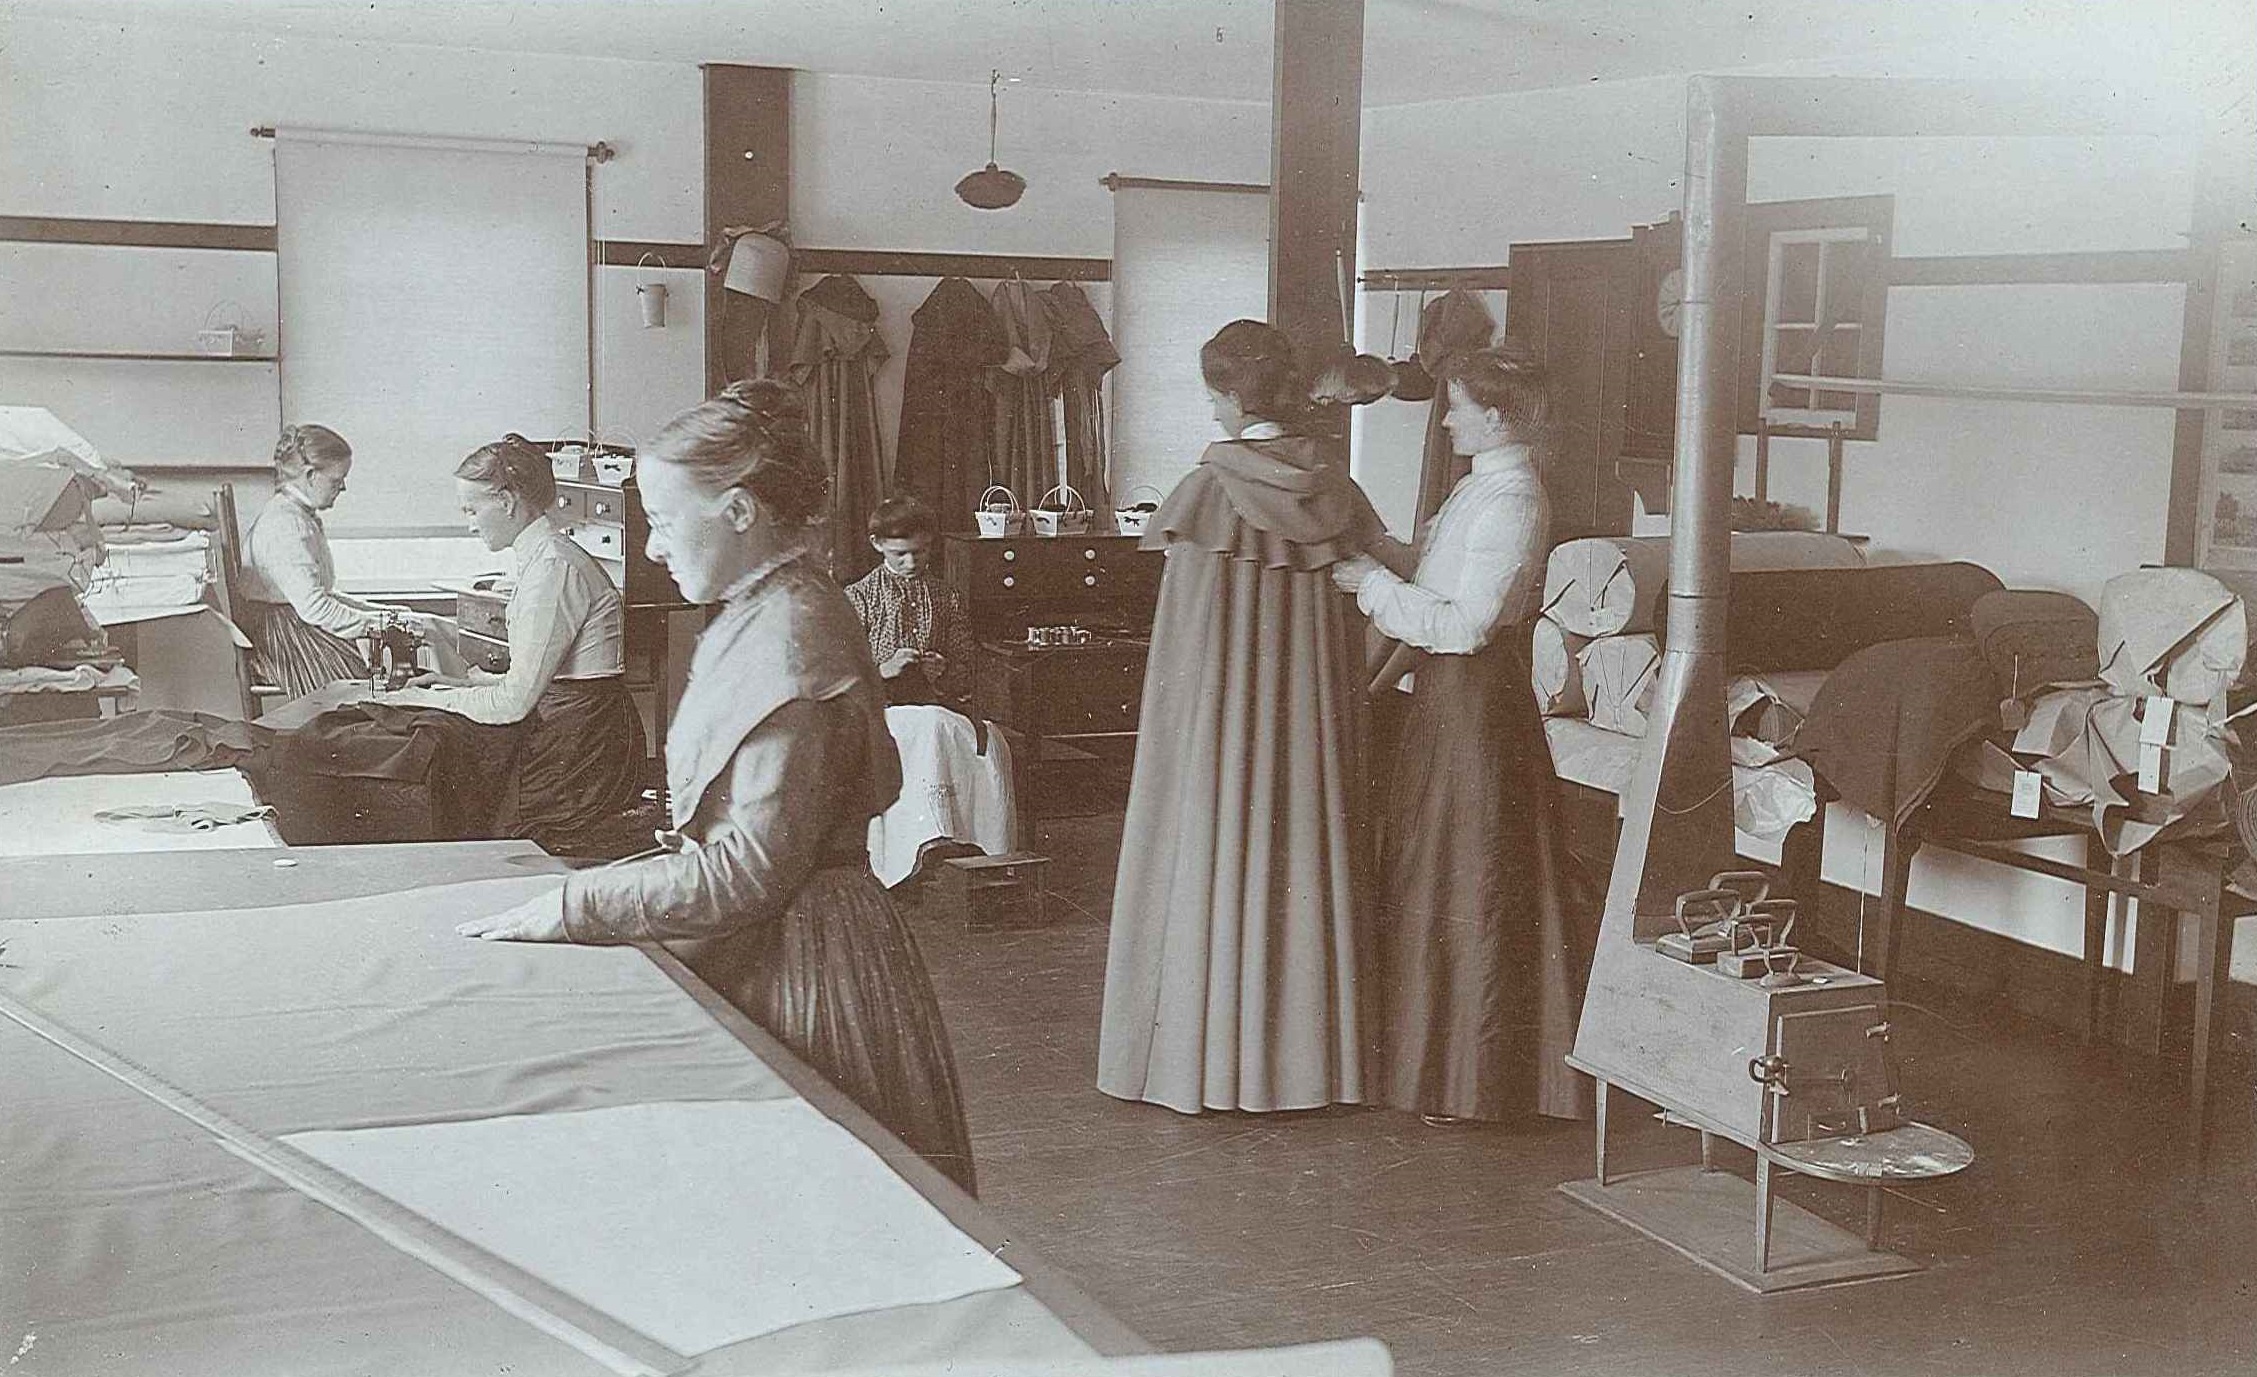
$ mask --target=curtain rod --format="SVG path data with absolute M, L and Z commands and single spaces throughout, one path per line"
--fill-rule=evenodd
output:
M 1152 189 L 1186 191 L 1205 191 L 1268 195 L 1271 189 L 1267 184 L 1190 180 L 1129 176 L 1117 173 L 1109 173 L 1098 180 L 1109 190 L 1117 192 L 1124 189 Z
M 280 134 L 325 143 L 424 148 L 451 151 L 504 153 L 534 153 L 584 157 L 599 163 L 609 162 L 617 151 L 605 141 L 586 145 L 549 141 L 476 138 L 293 126 L 280 126 Z M 278 137 L 278 126 L 252 126 L 249 131 L 251 137 L 271 139 Z

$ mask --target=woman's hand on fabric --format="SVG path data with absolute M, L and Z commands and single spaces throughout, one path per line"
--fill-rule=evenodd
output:
M 1342 591 L 1352 593 L 1358 592 L 1366 578 L 1373 572 L 1384 567 L 1369 555 L 1359 555 L 1335 564 L 1331 567 L 1331 577 L 1336 587 Z
M 937 679 L 946 674 L 948 662 L 945 656 L 938 652 L 923 652 L 918 661 L 927 675 Z
M 565 930 L 562 896 L 564 890 L 559 886 L 494 915 L 461 923 L 455 927 L 458 935 L 486 940 L 505 941 L 560 942 L 569 940 Z
M 903 647 L 898 649 L 880 663 L 879 669 L 882 677 L 888 679 L 896 678 L 911 666 L 918 663 L 922 653 L 912 647 Z
M 450 675 L 437 671 L 424 671 L 410 678 L 404 687 L 412 689 L 446 687 L 468 687 L 470 682 L 463 676 Z

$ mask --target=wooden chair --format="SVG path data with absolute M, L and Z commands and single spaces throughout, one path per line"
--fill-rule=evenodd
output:
M 231 622 L 235 622 L 236 591 L 241 574 L 241 535 L 232 484 L 221 484 L 214 493 L 213 570 L 212 592 L 218 611 Z M 251 669 L 249 650 L 243 650 L 236 658 L 236 676 L 246 721 L 256 720 L 271 702 L 284 696 L 281 687 L 256 682 Z

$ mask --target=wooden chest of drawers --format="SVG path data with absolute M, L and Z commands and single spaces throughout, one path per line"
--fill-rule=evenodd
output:
M 1160 552 L 1139 550 L 1137 537 L 1116 535 L 990 539 L 950 534 L 945 549 L 945 576 L 962 598 L 975 635 L 983 640 L 1023 640 L 1028 625 L 1079 624 L 1092 630 L 1142 636 L 1150 631 L 1164 556 Z
M 1086 645 L 1034 648 L 1006 643 L 983 642 L 974 677 L 974 703 L 981 716 L 1036 738 L 1134 733 L 1137 729 L 1148 644 L 1145 640 L 1098 638 Z
M 633 478 L 616 487 L 590 482 L 558 480 L 552 520 L 579 545 L 602 561 L 629 607 L 687 606 L 666 570 L 646 557 L 649 527 Z

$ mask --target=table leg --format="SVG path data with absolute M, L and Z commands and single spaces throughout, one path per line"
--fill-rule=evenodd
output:
M 2162 1055 L 2165 1016 L 2175 975 L 2176 957 L 2177 913 L 2158 898 L 2142 897 L 2138 902 L 2134 948 L 2133 977 L 2145 992 L 2150 1006 L 2142 1010 L 2141 1025 L 2134 1043 L 2135 1049 L 2153 1057 Z M 2139 884 L 2152 886 L 2160 879 L 2160 868 L 2151 846 L 2137 852 L 2132 868 Z
M 1895 967 L 1901 935 L 1901 919 L 1909 886 L 1909 873 L 1912 856 L 1919 843 L 1910 828 L 1886 827 L 1884 841 L 1882 890 L 1871 946 L 1866 956 L 1867 973 L 1885 981 Z
M 1595 1175 L 1597 1184 L 1602 1187 L 1608 1185 L 1607 1156 L 1608 1116 L 1610 1084 L 1603 1077 L 1596 1081 L 1595 1100 Z
M 2089 1045 L 2096 1037 L 2099 1025 L 2099 1008 L 2105 964 L 2105 947 L 2107 927 L 2114 896 L 2112 892 L 2086 884 L 2084 898 L 2084 933 L 2082 954 L 2084 997 L 2083 1041 Z M 2096 834 L 2087 838 L 2085 846 L 2085 867 L 2090 870 L 2115 869 L 2117 864 L 2108 854 L 2100 838 Z
M 2209 1065 L 2213 1044 L 2219 982 L 2229 966 L 2234 925 L 2223 913 L 2224 882 L 2222 873 L 2203 890 L 2204 898 L 2196 912 L 2198 932 L 2195 1008 L 2190 1057 L 2189 1092 L 2189 1139 L 2198 1158 L 2204 1149 Z
M 1880 1185 L 1867 1186 L 1866 1239 L 1869 1251 L 1879 1251 L 1882 1243 L 1883 1203 L 1883 1193 Z
M 1767 1272 L 1773 1210 L 1772 1163 L 1768 1154 L 1758 1151 L 1756 1167 L 1756 1233 L 1755 1265 L 1758 1273 Z

